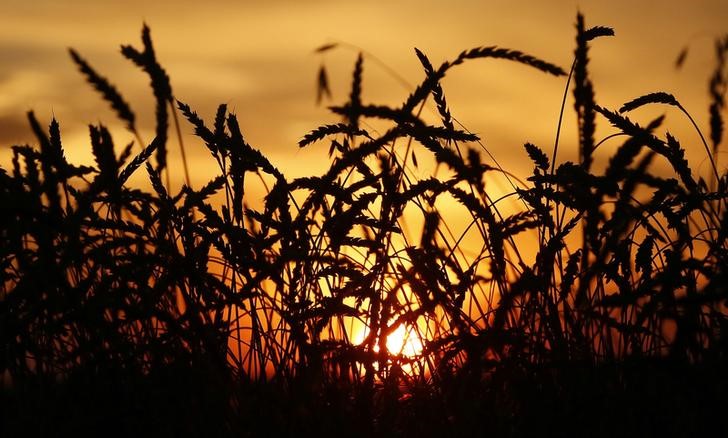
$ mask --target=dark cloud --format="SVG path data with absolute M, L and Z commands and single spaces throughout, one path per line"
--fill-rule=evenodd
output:
M 23 113 L 18 115 L 0 115 L 0 149 L 4 149 L 8 148 L 12 145 L 29 143 L 33 140 L 33 136 L 28 124 L 27 119 Z
M 10 44 L 6 42 L 0 42 L 0 59 L 4 60 L 0 66 L 0 72 L 8 72 L 16 69 L 34 65 L 38 66 L 40 65 L 47 66 L 49 61 L 60 59 L 63 53 L 59 54 L 57 49 L 49 47 L 26 43 L 15 44 Z

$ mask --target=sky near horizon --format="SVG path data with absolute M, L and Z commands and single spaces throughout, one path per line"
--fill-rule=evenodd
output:
M 503 1 L 331 1 L 146 1 L 104 2 L 98 1 L 0 0 L 0 163 L 7 163 L 11 144 L 34 143 L 25 115 L 32 109 L 45 125 L 54 116 L 59 120 L 68 157 L 75 163 L 91 161 L 87 125 L 101 122 L 113 127 L 118 150 L 132 139 L 108 107 L 80 75 L 68 56 L 67 47 L 73 47 L 120 90 L 137 113 L 145 139 L 150 139 L 153 131 L 153 101 L 146 77 L 119 54 L 120 43 L 139 47 L 142 22 L 150 26 L 157 56 L 171 78 L 175 98 L 187 103 L 207 120 L 212 120 L 216 106 L 224 102 L 238 115 L 245 138 L 290 176 L 321 172 L 329 145 L 316 144 L 300 151 L 296 141 L 317 126 L 338 121 L 325 106 L 346 101 L 357 49 L 365 51 L 363 89 L 364 102 L 396 105 L 424 77 L 413 47 L 423 50 L 435 65 L 469 48 L 494 45 L 519 50 L 554 63 L 568 71 L 573 56 L 576 10 L 581 10 L 588 26 L 601 25 L 613 27 L 617 37 L 593 41 L 590 58 L 598 103 L 612 109 L 647 92 L 666 91 L 675 94 L 707 134 L 707 84 L 713 63 L 713 38 L 728 31 L 728 2 L 723 0 L 687 1 Z M 524 174 L 531 167 L 521 146 L 528 141 L 551 151 L 566 79 L 548 76 L 526 67 L 497 60 L 469 62 L 448 74 L 442 84 L 454 117 L 484 139 L 484 144 L 504 165 Z M 698 169 L 707 170 L 698 137 L 679 114 L 662 107 L 657 113 L 667 113 L 671 133 L 678 133 Z M 334 100 L 316 107 L 316 74 L 321 63 L 327 66 Z M 575 119 L 569 99 L 564 119 L 564 159 L 574 158 Z M 193 180 L 206 181 L 211 175 L 206 166 L 194 167 L 208 152 L 194 143 L 188 152 L 193 163 Z M 683 70 L 674 70 L 675 57 L 685 45 L 691 48 Z M 346 43 L 323 55 L 313 53 L 316 47 L 333 42 Z M 637 121 L 647 122 L 652 111 L 634 114 Z M 173 167 L 177 152 L 173 137 L 169 148 Z M 186 137 L 192 137 L 190 125 L 182 125 Z M 386 69 L 394 70 L 406 85 Z

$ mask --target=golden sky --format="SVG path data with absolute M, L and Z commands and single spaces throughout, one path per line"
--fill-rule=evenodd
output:
M 24 114 L 32 108 L 45 124 L 54 115 L 60 121 L 67 154 L 74 162 L 90 160 L 87 124 L 102 122 L 116 127 L 118 148 L 131 141 L 108 107 L 84 81 L 67 55 L 67 47 L 74 47 L 124 94 L 141 121 L 148 140 L 153 129 L 153 102 L 146 77 L 119 54 L 119 44 L 140 45 L 139 35 L 143 21 L 151 27 L 158 58 L 170 75 L 175 96 L 190 105 L 209 121 L 217 105 L 225 102 L 238 116 L 247 141 L 261 150 L 289 176 L 319 172 L 329 146 L 318 144 L 301 151 L 295 143 L 315 126 L 336 121 L 323 106 L 315 107 L 315 78 L 321 61 L 328 66 L 335 104 L 346 100 L 356 51 L 344 48 L 320 56 L 313 53 L 314 48 L 329 42 L 343 42 L 358 46 L 398 73 L 413 86 L 424 77 L 413 48 L 418 46 L 436 65 L 471 47 L 495 45 L 521 50 L 568 68 L 572 61 L 575 15 L 581 9 L 588 25 L 613 26 L 617 38 L 595 40 L 591 51 L 592 71 L 598 102 L 612 109 L 639 95 L 660 90 L 674 93 L 707 132 L 707 84 L 713 60 L 712 38 L 728 30 L 728 2 L 724 0 L 686 1 L 675 0 L 549 1 L 488 0 L 478 1 L 344 1 L 340 0 L 296 1 L 105 1 L 0 0 L 0 162 L 7 162 L 10 144 L 33 142 Z M 565 80 L 502 61 L 484 60 L 469 63 L 450 72 L 442 84 L 453 114 L 472 131 L 481 135 L 486 146 L 505 166 L 523 174 L 531 168 L 521 145 L 528 140 L 551 151 Z M 364 102 L 398 104 L 410 91 L 371 58 L 364 58 Z M 693 168 L 707 170 L 699 139 L 677 112 L 662 108 L 668 115 L 668 125 L 696 160 Z M 573 158 L 574 118 L 571 100 L 565 117 L 564 158 Z M 689 43 L 690 51 L 685 67 L 678 72 L 672 67 L 679 50 Z M 193 171 L 206 153 L 205 148 L 192 146 Z M 636 113 L 634 119 L 647 121 L 649 113 Z M 206 180 L 210 176 L 198 171 L 193 179 Z M 191 127 L 183 125 L 183 133 L 191 138 Z

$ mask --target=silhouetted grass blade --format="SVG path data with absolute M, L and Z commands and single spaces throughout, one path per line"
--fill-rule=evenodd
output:
M 111 106 L 121 120 L 125 121 L 129 130 L 135 132 L 135 116 L 129 105 L 113 85 L 104 77 L 99 74 L 73 49 L 69 48 L 70 55 L 82 74 L 86 77 L 87 81 L 94 87 Z

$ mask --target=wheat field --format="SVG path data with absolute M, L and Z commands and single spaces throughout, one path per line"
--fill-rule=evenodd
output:
M 292 178 L 245 138 L 238 117 L 223 103 L 208 121 L 174 90 L 145 24 L 139 46 L 123 44 L 120 54 L 148 76 L 154 109 L 154 137 L 145 143 L 133 107 L 109 78 L 73 48 L 68 52 L 79 72 L 124 125 L 130 139 L 118 144 L 103 123 L 88 126 L 93 162 L 72 165 L 66 158 L 59 121 L 27 116 L 36 144 L 12 146 L 12 162 L 0 169 L 2 204 L 0 317 L 1 431 L 47 435 L 75 433 L 244 436 L 277 435 L 431 436 L 440 435 L 550 436 L 725 433 L 727 335 L 728 174 L 721 158 L 728 36 L 715 38 L 713 70 L 705 73 L 710 103 L 704 128 L 672 93 L 650 90 L 615 109 L 600 105 L 589 68 L 594 45 L 616 37 L 612 28 L 588 25 L 577 15 L 572 66 L 560 66 L 522 51 L 495 46 L 474 47 L 438 64 L 417 48 L 423 78 L 399 105 L 369 104 L 364 83 L 371 55 L 357 55 L 346 100 L 329 108 L 339 121 L 303 133 L 298 148 L 318 148 L 328 167 L 323 173 Z M 552 145 L 516 144 L 532 169 L 525 179 L 513 174 L 480 139 L 452 115 L 442 81 L 464 64 L 484 59 L 513 64 L 565 89 L 559 116 L 577 119 L 578 160 L 564 161 L 559 128 Z M 218 172 L 204 184 L 193 183 L 194 162 L 189 160 L 190 131 L 216 164 Z M 687 119 L 696 134 L 683 142 L 671 135 L 663 114 Z M 323 64 L 317 78 L 320 100 L 330 95 L 328 70 Z M 686 158 L 686 149 L 701 151 L 708 164 L 701 173 Z M 661 115 L 643 120 L 644 108 L 658 108 Z M 168 166 L 171 154 L 180 158 L 180 169 Z M 180 189 L 171 183 L 170 173 L 184 180 Z M 319 53 L 339 50 L 337 44 L 326 44 Z

